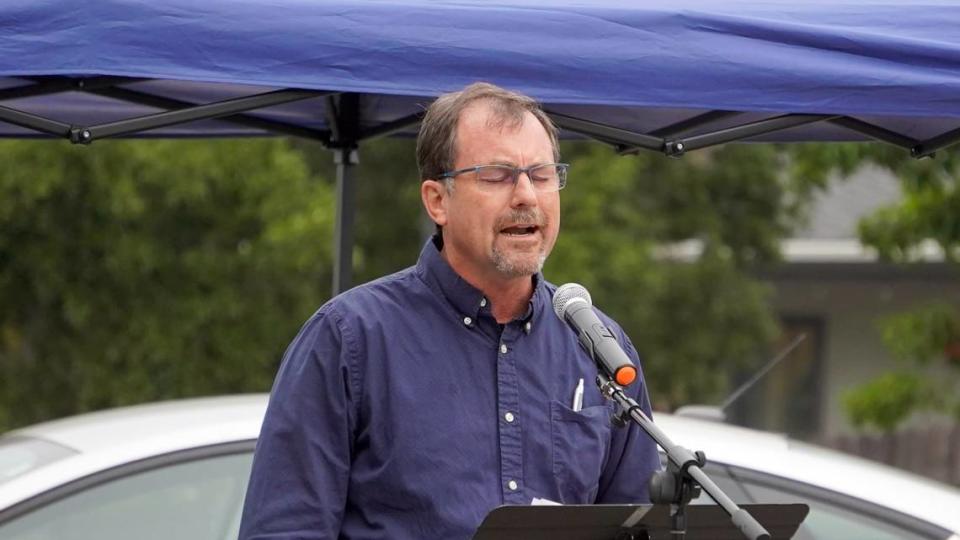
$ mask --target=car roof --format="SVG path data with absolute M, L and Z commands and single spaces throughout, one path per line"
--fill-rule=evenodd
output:
M 146 441 L 170 441 L 160 446 L 185 448 L 257 438 L 267 402 L 267 394 L 245 394 L 243 395 L 210 397 L 165 401 L 119 408 L 84 414 L 37 424 L 10 432 L 7 435 L 40 438 L 86 453 L 128 444 L 140 444 Z
M 266 394 L 243 395 L 179 400 L 124 407 L 41 423 L 6 433 L 4 439 L 40 439 L 74 450 L 75 454 L 67 456 L 7 481 L 0 488 L 0 510 L 64 485 L 119 466 L 199 448 L 209 448 L 246 441 L 253 441 L 257 438 L 267 402 Z
M 960 518 L 955 511 L 960 505 L 960 490 L 878 463 L 796 441 L 784 435 L 760 431 L 707 420 L 657 413 L 653 419 L 673 442 L 695 450 L 705 450 L 708 461 L 754 470 L 845 494 L 927 520 L 954 531 L 960 531 Z M 6 435 L 39 438 L 76 450 L 79 454 L 37 471 L 33 483 L 39 488 L 55 485 L 66 474 L 77 477 L 132 461 L 186 449 L 256 439 L 269 397 L 265 394 L 242 395 L 176 400 L 101 411 L 43 423 L 13 431 Z M 4 507 L 5 497 L 0 494 L 0 508 Z

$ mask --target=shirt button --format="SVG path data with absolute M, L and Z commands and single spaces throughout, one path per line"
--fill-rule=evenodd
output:
M 513 422 L 515 418 L 514 414 L 511 412 L 506 412 L 504 416 L 505 420 L 509 423 Z
M 508 349 L 506 345 L 505 344 L 501 344 L 500 347 L 500 353 L 505 354 L 508 352 Z
M 463 322 L 465 325 L 469 326 L 472 324 L 472 320 L 471 317 L 464 317 Z
M 518 488 L 518 483 L 514 480 L 510 480 L 508 483 L 508 488 L 512 491 L 516 491 Z
M 487 300 L 484 298 L 482 298 L 480 302 L 480 307 L 485 307 L 487 304 Z

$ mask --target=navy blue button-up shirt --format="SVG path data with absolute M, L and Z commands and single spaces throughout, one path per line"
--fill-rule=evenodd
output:
M 470 538 L 489 511 L 502 504 L 528 505 L 536 497 L 563 503 L 647 502 L 647 478 L 660 466 L 654 442 L 635 425 L 615 429 L 608 420 L 613 409 L 595 386 L 596 367 L 578 344 L 574 333 L 552 312 L 551 300 L 555 287 L 538 276 L 526 315 L 508 324 L 498 325 L 483 294 L 460 278 L 442 258 L 434 240 L 426 243 L 416 266 L 343 293 L 323 306 L 305 325 L 289 347 L 274 386 L 256 452 L 242 520 L 240 539 L 391 539 Z M 629 355 L 638 362 L 636 350 L 617 325 L 601 314 Z M 628 391 L 650 413 L 645 385 L 641 376 Z M 585 382 L 582 410 L 573 410 L 573 398 L 580 378 Z

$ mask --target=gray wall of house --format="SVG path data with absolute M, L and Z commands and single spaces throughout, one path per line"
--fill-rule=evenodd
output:
M 771 283 L 774 287 L 773 303 L 777 312 L 784 316 L 814 317 L 823 320 L 820 379 L 821 389 L 820 426 L 819 433 L 821 438 L 828 439 L 855 432 L 843 409 L 842 396 L 845 391 L 897 366 L 882 342 L 878 323 L 883 317 L 934 301 L 946 301 L 960 304 L 960 281 L 944 276 L 842 279 L 833 278 L 826 269 L 822 275 L 814 279 L 774 279 Z M 945 421 L 944 419 L 927 417 L 910 419 L 913 424 Z

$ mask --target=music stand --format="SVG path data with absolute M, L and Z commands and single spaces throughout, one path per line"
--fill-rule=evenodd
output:
M 538 506 L 504 505 L 494 509 L 486 517 L 472 540 L 667 540 L 671 537 L 671 518 L 669 505 L 599 505 L 560 505 Z M 732 523 L 728 514 L 717 505 L 689 505 L 687 509 L 686 540 L 741 540 L 744 536 Z M 742 506 L 767 529 L 773 539 L 790 539 L 794 534 L 810 509 L 804 504 L 753 504 Z

